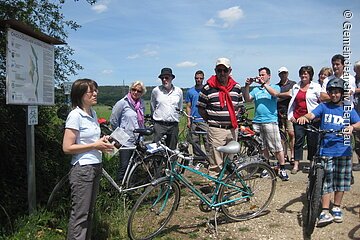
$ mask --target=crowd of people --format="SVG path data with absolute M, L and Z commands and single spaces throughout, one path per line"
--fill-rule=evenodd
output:
M 218 58 L 215 63 L 214 74 L 204 82 L 205 76 L 203 70 L 196 71 L 194 77 L 195 85 L 186 92 L 185 98 L 186 110 L 188 114 L 187 127 L 207 132 L 203 139 L 209 158 L 209 176 L 217 176 L 222 167 L 223 157 L 216 149 L 232 140 L 237 140 L 238 130 L 237 113 L 244 102 L 254 102 L 255 108 L 253 123 L 254 132 L 258 132 L 263 143 L 262 150 L 265 158 L 269 159 L 269 150 L 273 153 L 279 164 L 278 177 L 284 181 L 288 181 L 289 177 L 285 168 L 286 159 L 292 164 L 291 174 L 297 174 L 300 169 L 299 161 L 303 160 L 303 146 L 307 144 L 307 159 L 311 161 L 317 151 L 317 135 L 305 130 L 304 124 L 310 124 L 324 129 L 345 127 L 347 134 L 354 132 L 355 140 L 355 151 L 360 158 L 360 120 L 358 115 L 360 110 L 360 60 L 354 64 L 355 77 L 347 75 L 348 83 L 344 82 L 344 56 L 337 54 L 331 58 L 332 68 L 324 67 L 318 72 L 318 81 L 313 81 L 315 72 L 312 66 L 301 66 L 299 70 L 299 82 L 288 79 L 289 73 L 287 67 L 280 67 L 278 71 L 279 83 L 271 84 L 271 70 L 266 67 L 259 68 L 257 78 L 246 78 L 244 88 L 233 79 L 231 61 L 227 58 Z M 88 79 L 80 79 L 74 82 L 71 92 L 72 110 L 67 118 L 63 143 L 63 152 L 73 155 L 71 163 L 72 167 L 70 177 L 72 203 L 68 233 L 68 239 L 90 239 L 92 216 L 101 174 L 101 153 L 112 150 L 113 146 L 106 136 L 100 138 L 100 130 L 95 112 L 92 108 L 97 102 L 98 87 L 95 81 Z M 351 171 L 360 171 L 360 164 L 351 164 L 352 149 L 341 145 L 340 137 L 333 138 L 329 137 L 321 148 L 320 154 L 331 158 L 326 168 L 322 213 L 319 217 L 319 225 L 325 225 L 333 221 L 342 223 L 341 200 L 345 192 L 350 190 Z M 162 83 L 151 91 L 150 109 L 154 124 L 154 142 L 158 141 L 166 134 L 166 145 L 175 150 L 178 142 L 180 116 L 179 109 L 183 109 L 183 90 L 173 84 L 175 77 L 171 68 L 162 68 L 158 77 Z M 124 146 L 132 147 L 137 136 L 133 133 L 134 129 L 144 127 L 144 118 L 145 106 L 142 97 L 147 89 L 141 81 L 131 83 L 128 93 L 114 105 L 110 119 L 112 128 L 122 128 L 130 137 Z M 117 181 L 121 182 L 133 150 L 120 150 Z M 288 137 L 290 153 L 283 151 L 279 129 L 284 129 Z M 349 125 L 345 125 L 343 104 L 348 104 L 352 106 Z M 350 102 L 343 102 L 345 85 L 350 87 Z M 330 195 L 334 192 L 334 202 L 330 211 Z M 199 144 L 200 139 L 195 139 L 195 143 Z M 251 84 L 258 84 L 251 88 Z

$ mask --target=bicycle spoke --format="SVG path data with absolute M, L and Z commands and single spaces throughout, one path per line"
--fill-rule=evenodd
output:
M 275 175 L 269 166 L 263 163 L 255 162 L 244 165 L 237 170 L 224 181 L 231 186 L 222 186 L 219 195 L 219 202 L 224 202 L 228 201 L 230 202 L 222 206 L 222 210 L 227 217 L 233 220 L 246 220 L 254 217 L 260 214 L 268 206 L 272 199 L 275 191 Z M 265 178 L 261 176 L 266 175 Z
M 160 183 L 154 187 L 153 186 L 146 189 L 146 190 L 136 203 L 133 209 L 129 218 L 128 227 L 128 234 L 131 239 L 149 239 L 154 237 L 160 233 L 161 231 L 169 221 L 174 212 L 177 207 L 180 197 L 180 191 L 178 185 L 174 182 L 171 183 L 167 180 Z

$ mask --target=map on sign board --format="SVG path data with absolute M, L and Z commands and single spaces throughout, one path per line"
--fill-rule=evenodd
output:
M 9 27 L 7 35 L 6 69 L 6 96 L 7 104 L 40 105 L 54 105 L 54 46 L 46 43 L 10 28 Z

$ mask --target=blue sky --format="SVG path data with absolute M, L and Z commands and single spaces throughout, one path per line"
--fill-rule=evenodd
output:
M 351 35 L 351 63 L 360 59 L 360 2 L 356 0 L 283 1 L 225 0 L 103 0 L 92 6 L 83 0 L 79 2 L 67 1 L 62 11 L 66 18 L 77 21 L 83 27 L 75 32 L 70 30 L 67 42 L 75 51 L 74 59 L 85 68 L 76 76 L 72 76 L 71 81 L 83 77 L 95 79 L 99 85 L 127 85 L 136 80 L 143 81 L 146 86 L 160 85 L 158 76 L 162 67 L 171 67 L 176 77 L 172 84 L 182 87 L 191 87 L 194 83 L 194 72 L 199 69 L 204 70 L 206 79 L 214 74 L 215 61 L 219 57 L 226 57 L 231 60 L 233 78 L 243 86 L 245 77 L 257 76 L 257 68 L 268 66 L 272 72 L 272 83 L 278 82 L 277 70 L 282 66 L 286 66 L 289 70 L 290 79 L 298 81 L 298 69 L 304 65 L 312 65 L 316 75 L 322 66 L 330 66 L 330 58 L 337 53 L 342 53 L 343 40 L 343 22 L 348 21 L 352 24 Z M 354 15 L 347 21 L 343 15 L 344 10 L 350 10 Z

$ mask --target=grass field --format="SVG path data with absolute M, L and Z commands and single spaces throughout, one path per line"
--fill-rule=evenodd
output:
M 95 112 L 96 111 L 98 118 L 105 118 L 105 119 L 109 120 L 111 113 L 111 109 L 113 109 L 109 106 L 103 105 L 97 105 L 95 106 L 94 107 Z M 149 101 L 145 101 L 145 112 L 146 114 L 150 114 L 150 103 Z M 253 109 L 249 111 L 249 118 L 251 118 L 252 119 L 254 115 L 254 111 Z M 254 104 L 252 103 L 248 103 L 245 105 L 249 108 L 250 107 L 254 107 Z
M 108 120 L 110 119 L 111 111 L 112 111 L 112 107 L 105 105 L 95 105 L 94 108 L 95 112 L 96 111 L 98 119 L 99 118 L 104 118 Z M 145 101 L 145 114 L 150 114 L 150 101 Z

